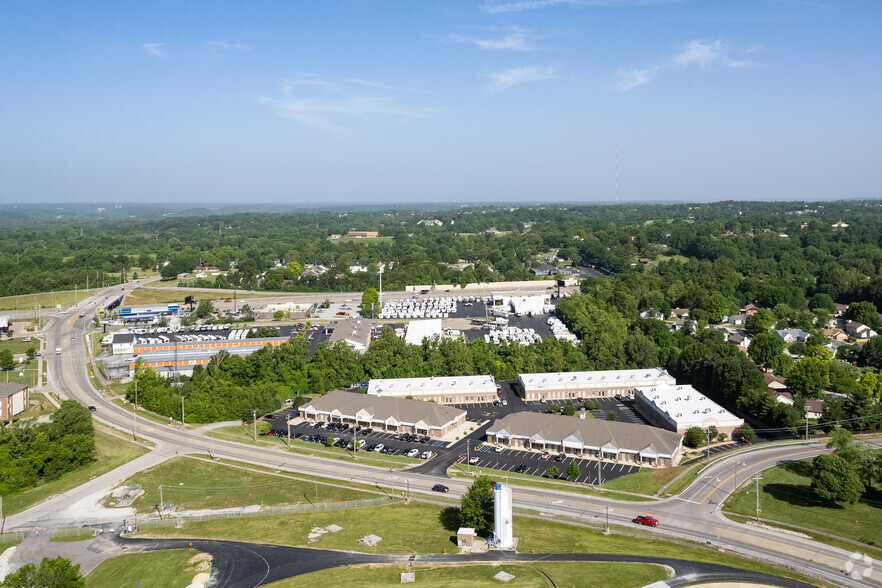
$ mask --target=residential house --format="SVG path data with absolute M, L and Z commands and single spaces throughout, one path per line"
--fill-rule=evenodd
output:
M 15 416 L 27 410 L 29 406 L 29 386 L 22 384 L 6 382 L 0 384 L 0 421 L 9 421 Z
M 322 275 L 328 271 L 328 268 L 322 265 L 305 264 L 304 269 L 300 276 L 306 276 L 310 275 L 318 277 Z
M 760 308 L 753 304 L 749 304 L 745 306 L 744 312 L 745 314 L 750 315 L 756 314 L 759 309 Z
M 353 351 L 362 352 L 366 351 L 370 343 L 371 328 L 373 321 L 369 319 L 348 319 L 339 322 L 329 339 L 332 344 L 339 340 L 344 341 Z
M 349 265 L 349 272 L 353 274 L 361 272 L 362 273 L 366 273 L 368 270 L 367 266 L 359 263 L 353 263 Z
M 689 333 L 693 333 L 695 331 L 695 327 L 694 322 L 687 319 L 680 319 L 672 323 L 670 327 L 670 331 L 673 332 L 684 330 Z
M 214 275 L 219 275 L 220 271 L 218 267 L 214 266 L 197 266 L 194 271 L 197 272 L 203 272 L 207 274 Z
M 10 323 L 9 322 L 9 316 L 0 316 L 0 333 L 5 333 L 8 331 Z
M 347 235 L 348 237 L 363 238 L 377 238 L 379 235 L 379 233 L 375 231 L 348 231 Z
M 824 401 L 819 399 L 807 399 L 805 402 L 806 418 L 811 419 L 820 419 L 823 411 Z
M 848 310 L 848 305 L 844 304 L 834 303 L 834 317 L 840 317 Z
M 751 339 L 747 334 L 736 333 L 730 334 L 727 338 L 727 342 L 733 344 L 737 346 L 741 349 L 746 351 L 750 345 Z
M 740 313 L 742 314 L 731 315 L 728 317 L 727 322 L 734 325 L 745 325 L 747 318 L 749 315 L 745 313 Z
M 834 342 L 843 341 L 847 340 L 848 336 L 846 332 L 841 329 L 837 328 L 833 328 L 829 329 L 823 329 L 823 335 L 827 338 Z
M 645 319 L 649 319 L 664 320 L 664 315 L 651 309 L 640 312 L 640 317 Z
M 670 319 L 685 319 L 689 317 L 689 309 L 681 308 L 675 308 L 671 310 Z
M 797 341 L 805 342 L 810 334 L 800 329 L 781 329 L 773 331 L 773 334 L 787 343 L 791 343 Z
M 867 325 L 854 321 L 848 321 L 845 326 L 845 330 L 847 334 L 858 339 L 868 339 L 877 335 L 877 333 Z

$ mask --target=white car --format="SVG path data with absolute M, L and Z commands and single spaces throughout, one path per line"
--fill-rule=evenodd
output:
M 495 452 L 498 453 L 499 453 L 503 451 L 505 447 L 502 445 L 498 445 L 497 447 L 496 445 Z
M 474 465 L 478 463 L 479 459 L 479 457 L 478 456 L 474 456 L 469 459 L 469 463 L 470 465 Z
M 413 458 L 418 456 L 419 454 L 419 450 L 414 448 L 414 449 L 409 450 L 406 454 L 407 457 Z
M 378 452 L 376 453 L 382 452 L 385 447 L 383 444 L 379 444 L 374 448 L 374 452 Z
M 424 451 L 420 456 L 421 459 L 428 459 L 432 456 L 432 452 L 428 451 Z

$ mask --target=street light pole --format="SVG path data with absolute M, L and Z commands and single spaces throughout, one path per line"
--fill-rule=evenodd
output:
M 253 437 L 256 442 L 256 410 L 257 409 L 253 410 Z
M 406 499 L 409 503 L 409 479 L 406 479 L 407 490 L 406 491 Z
M 182 393 L 181 397 L 182 411 L 181 419 L 182 429 L 184 426 L 185 419 L 184 410 L 184 396 Z
M 290 417 L 287 421 L 288 442 L 288 448 L 290 448 L 291 444 L 291 431 L 290 429 L 291 425 L 291 421 Z
M 610 510 L 608 506 L 607 506 L 605 507 L 604 507 L 606 511 L 606 534 L 610 534 L 609 517 L 609 510 Z

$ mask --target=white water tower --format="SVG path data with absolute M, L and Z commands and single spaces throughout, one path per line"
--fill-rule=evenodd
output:
M 496 539 L 498 548 L 505 549 L 509 549 L 513 547 L 513 530 L 512 526 L 513 522 L 512 511 L 512 493 L 510 488 L 499 483 L 496 483 L 494 494 L 494 535 Z

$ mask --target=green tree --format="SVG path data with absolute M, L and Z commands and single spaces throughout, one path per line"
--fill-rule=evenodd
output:
M 559 476 L 560 472 L 559 468 L 556 466 L 551 466 L 548 471 L 548 473 L 549 477 L 556 478 Z
M 30 347 L 26 349 L 26 354 L 29 359 L 33 359 L 35 356 L 36 350 L 34 347 Z
M 786 381 L 788 386 L 795 395 L 804 398 L 819 398 L 829 385 L 829 371 L 827 362 L 815 357 L 805 357 L 792 367 Z
M 746 422 L 737 428 L 733 432 L 733 438 L 748 443 L 752 441 L 755 437 L 755 432 L 751 425 Z
M 200 317 L 207 317 L 215 313 L 216 309 L 214 308 L 213 303 L 209 300 L 201 300 L 195 309 L 195 314 Z
M 860 352 L 861 361 L 865 364 L 877 370 L 882 370 L 882 336 L 877 336 L 870 338 L 864 345 Z
M 688 429 L 683 439 L 683 444 L 686 446 L 694 449 L 703 445 L 705 438 L 705 433 L 699 426 L 693 426 Z
M 0 585 L 3 588 L 85 588 L 85 581 L 79 571 L 81 564 L 72 564 L 70 560 L 62 557 L 52 559 L 44 557 L 38 566 L 32 563 L 24 565 L 15 572 L 7 575 Z
M 374 288 L 369 288 L 364 291 L 361 302 L 361 314 L 366 317 L 375 318 L 375 315 L 379 313 L 380 309 L 378 291 Z
M 815 457 L 812 466 L 812 480 L 811 485 L 820 497 L 830 501 L 854 504 L 860 497 L 864 490 L 864 486 L 857 472 L 855 466 L 842 457 L 836 454 L 827 454 Z
M 761 332 L 754 337 L 751 341 L 748 348 L 748 355 L 756 364 L 768 366 L 783 352 L 785 345 L 783 340 L 768 332 Z
M 878 312 L 875 305 L 872 302 L 863 301 L 851 303 L 844 315 L 845 320 L 852 320 L 867 325 L 877 330 L 880 326 L 880 322 Z
M 775 323 L 776 319 L 773 313 L 765 309 L 760 308 L 755 314 L 748 316 L 745 322 L 745 328 L 750 334 L 757 335 L 761 333 L 767 333 Z
M 606 420 L 612 422 L 616 421 L 617 419 L 617 413 L 614 411 L 607 411 L 606 414 Z
M 461 503 L 459 513 L 460 525 L 485 532 L 492 530 L 494 514 L 494 502 L 492 482 L 488 476 L 479 476 L 461 498 Z
M 8 349 L 3 349 L 0 353 L 0 369 L 5 370 L 11 370 L 15 365 L 15 363 L 12 352 Z
M 814 295 L 813 295 L 809 301 L 809 309 L 813 310 L 816 309 L 823 309 L 831 313 L 835 313 L 835 305 L 833 300 L 828 293 L 819 293 Z
M 575 460 L 572 460 L 567 467 L 566 473 L 569 478 L 576 480 L 580 477 L 581 473 L 580 469 L 577 464 Z
M 566 404 L 564 408 L 563 414 L 567 416 L 574 416 L 575 414 L 575 408 L 571 400 L 567 400 Z
M 278 310 L 273 313 L 273 320 L 279 321 L 280 320 L 284 318 L 285 314 L 285 312 L 281 310 Z
M 254 320 L 254 316 L 252 308 L 248 304 L 244 304 L 241 309 L 241 317 L 243 321 L 249 322 Z
M 549 409 L 550 412 L 555 414 L 560 412 L 560 405 L 556 402 L 554 402 L 550 404 Z

